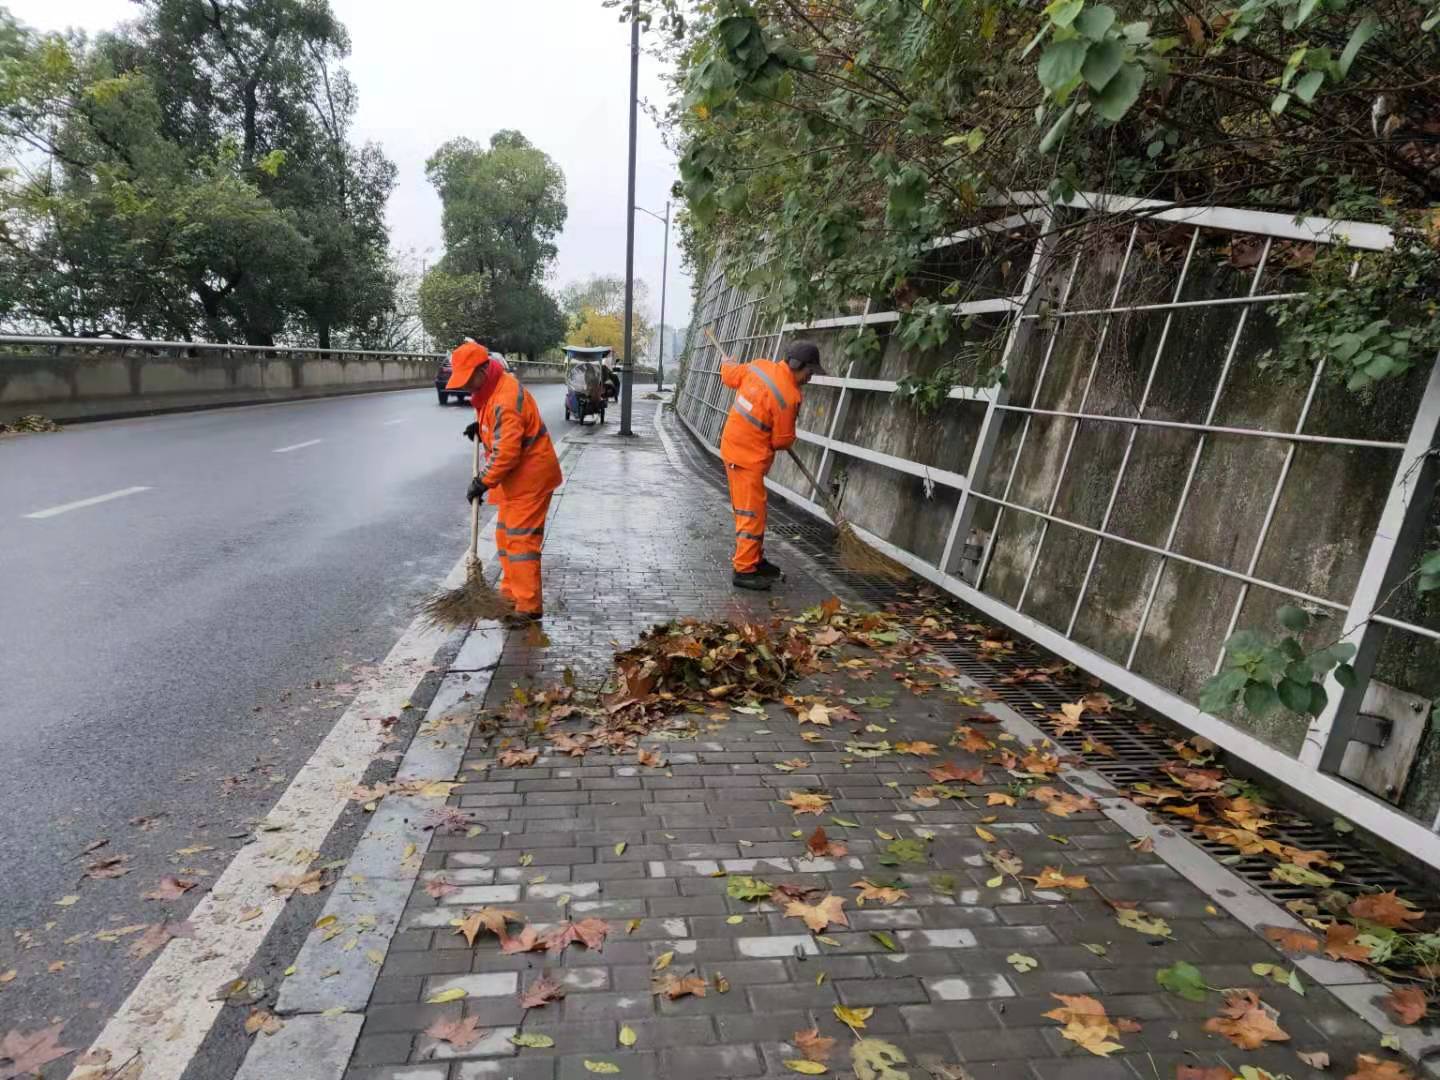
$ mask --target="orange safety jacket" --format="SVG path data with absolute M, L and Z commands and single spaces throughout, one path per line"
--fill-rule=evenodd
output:
M 513 374 L 506 372 L 500 378 L 487 402 L 474 402 L 478 417 L 481 437 L 488 454 L 488 465 L 481 474 L 481 480 L 487 487 L 496 488 L 503 499 L 525 498 L 550 493 L 561 484 L 562 476 L 557 456 L 534 399 Z
M 757 359 L 747 363 L 723 363 L 721 370 L 722 383 L 738 391 L 721 436 L 721 455 L 725 462 L 742 467 L 768 470 L 777 451 L 788 449 L 795 442 L 796 421 L 802 396 L 788 363 Z

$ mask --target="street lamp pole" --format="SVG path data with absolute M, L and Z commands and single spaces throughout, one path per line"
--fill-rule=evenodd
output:
M 664 246 L 662 254 L 662 279 L 659 330 L 659 348 L 657 356 L 657 390 L 663 390 L 663 359 L 665 339 L 665 325 L 666 291 L 668 275 L 668 236 L 670 225 L 670 215 L 671 203 L 667 200 L 664 217 L 662 217 L 642 207 L 634 208 L 664 223 Z
M 635 189 L 636 182 L 639 39 L 639 1 L 635 0 L 631 8 L 631 51 L 629 125 L 627 219 L 624 339 L 625 356 L 622 368 L 620 436 L 632 436 L 633 337 Z

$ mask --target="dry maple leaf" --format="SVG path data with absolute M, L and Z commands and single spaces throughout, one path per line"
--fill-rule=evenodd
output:
M 822 704 L 815 704 L 799 714 L 798 719 L 799 724 L 803 725 L 807 723 L 826 727 L 831 726 L 831 717 L 832 709 Z
M 534 927 L 524 926 L 517 936 L 506 935 L 501 937 L 501 947 L 502 953 L 511 954 L 531 951 L 545 946 Z
M 806 843 L 807 854 L 811 857 L 840 857 L 847 854 L 848 849 L 845 844 L 829 840 L 822 826 L 817 826 L 815 832 L 808 837 Z
M 506 922 L 522 922 L 521 916 L 515 911 L 487 906 L 473 911 L 467 911 L 457 926 L 456 933 L 465 937 L 468 945 L 472 946 L 482 930 L 487 930 L 503 939 L 507 933 Z
M 828 809 L 833 797 L 822 794 L 791 791 L 788 799 L 780 800 L 784 805 L 791 806 L 796 816 L 805 813 L 819 815 Z
M 45 1065 L 72 1052 L 74 1048 L 61 1046 L 58 1041 L 59 1034 L 64 1025 L 63 1022 L 24 1035 L 17 1029 L 9 1031 L 0 1041 L 0 1059 L 8 1058 L 12 1063 L 0 1070 L 0 1077 L 17 1077 L 30 1074 L 39 1075 Z
M 1232 1080 L 1235 1075 L 1234 1069 L 1224 1066 L 1206 1066 L 1178 1065 L 1176 1071 L 1176 1080 Z
M 1066 818 L 1072 813 L 1098 810 L 1098 804 L 1091 797 L 1065 792 L 1057 792 L 1052 789 L 1045 789 L 1053 792 L 1053 797 L 1046 799 L 1042 799 L 1045 811 L 1055 816 Z M 1041 798 L 1037 790 L 1034 794 L 1036 798 Z
M 962 725 L 958 727 L 951 739 L 951 744 L 959 747 L 964 750 L 977 753 L 995 748 L 993 743 L 970 727 Z
M 1393 988 L 1390 995 L 1383 1000 L 1382 1005 L 1399 1024 L 1408 1026 L 1419 1023 L 1428 1014 L 1429 1004 L 1427 996 L 1421 989 L 1414 987 Z
M 857 906 L 862 906 L 866 900 L 875 900 L 887 905 L 892 905 L 909 896 L 904 889 L 894 887 L 877 885 L 866 879 L 852 883 L 852 887 L 861 890 L 856 899 Z
M 1065 888 L 1074 889 L 1084 889 L 1090 887 L 1087 879 L 1082 875 L 1065 875 L 1057 867 L 1045 867 L 1039 875 L 1025 875 L 1026 878 L 1035 882 L 1037 887 L 1043 889 Z
M 706 997 L 708 985 L 705 979 L 693 974 L 682 977 L 668 973 L 652 980 L 652 992 L 657 995 L 663 994 L 672 1000 L 688 995 L 699 997 Z
M 481 1033 L 479 1029 L 479 1018 L 473 1015 L 462 1019 L 437 1019 L 430 1027 L 425 1030 L 424 1034 L 446 1043 L 461 1051 L 468 1049 L 479 1040 Z
M 1355 1071 L 1347 1075 L 1345 1080 L 1413 1080 L 1413 1074 L 1402 1063 L 1391 1060 L 1383 1060 L 1367 1054 L 1358 1054 L 1356 1060 Z
M 987 795 L 986 802 L 986 806 L 995 806 L 1000 805 L 1012 807 L 1016 805 L 1016 798 L 1009 794 L 1001 792 L 992 792 Z
M 575 922 L 568 922 L 556 928 L 544 936 L 543 943 L 547 951 L 554 953 L 562 952 L 571 942 L 580 942 L 589 949 L 597 951 L 603 950 L 604 940 L 609 931 L 608 924 L 603 920 L 591 917 Z
M 155 889 L 143 894 L 143 899 L 160 901 L 177 899 L 183 897 L 186 892 L 195 887 L 196 881 L 182 879 L 172 876 L 168 876 L 160 880 Z
M 1102 1004 L 1094 998 L 1087 995 L 1064 995 L 1051 993 L 1052 997 L 1062 1002 L 1062 1006 L 1042 1014 L 1048 1018 L 1054 1019 L 1064 1025 L 1060 1033 L 1065 1038 L 1081 1046 L 1092 1054 L 1103 1057 L 1123 1048 L 1121 1044 L 1110 1040 L 1118 1038 L 1119 1032 L 1114 1023 L 1110 1021 Z
M 118 855 L 104 858 L 91 863 L 86 868 L 86 876 L 95 879 L 106 879 L 119 877 L 130 872 L 132 868 L 127 865 L 129 855 Z
M 442 876 L 437 876 L 426 880 L 424 886 L 426 893 L 433 898 L 439 899 L 459 891 L 459 887 L 449 882 Z
M 527 767 L 534 764 L 538 757 L 538 749 L 512 749 L 501 750 L 498 756 L 498 764 L 503 767 Z
M 1333 923 L 1326 927 L 1325 953 L 1335 960 L 1349 960 L 1367 963 L 1371 955 L 1371 947 L 1355 942 L 1359 934 L 1359 928 L 1352 925 Z
M 551 978 L 547 972 L 543 974 L 519 995 L 519 1004 L 526 1009 L 542 1007 L 549 1003 L 561 1000 L 565 995 L 565 988 L 558 980 Z
M 932 756 L 938 752 L 938 747 L 933 743 L 922 741 L 902 741 L 895 744 L 894 748 L 896 752 L 916 756 Z
M 1297 1058 L 1313 1068 L 1320 1070 L 1328 1070 L 1330 1063 L 1330 1054 L 1324 1051 L 1302 1052 L 1297 1052 Z
M 1393 929 L 1404 928 L 1407 923 L 1423 919 L 1424 912 L 1416 909 L 1409 902 L 1398 897 L 1397 893 L 1392 890 L 1361 897 L 1353 901 L 1347 909 L 1349 915 Z
M 801 918 L 813 932 L 823 933 L 830 923 L 848 927 L 848 918 L 843 910 L 844 898 L 833 895 L 829 895 L 813 906 L 798 900 L 789 901 L 783 916 Z
M 132 958 L 143 959 L 165 945 L 173 937 L 193 937 L 195 929 L 188 921 L 173 923 L 159 923 L 150 926 L 143 935 L 130 946 L 128 953 Z
M 637 760 L 640 765 L 652 768 L 661 768 L 665 766 L 665 760 L 660 752 L 641 749 L 637 749 Z
M 244 1022 L 244 1030 L 249 1034 L 263 1033 L 267 1035 L 273 1035 L 284 1028 L 284 1021 L 267 1010 L 259 1008 L 253 1008 Z
M 1275 926 L 1264 926 L 1262 930 L 1266 938 L 1277 945 L 1281 950 L 1291 953 L 1313 953 L 1319 950 L 1320 942 L 1314 935 L 1302 930 Z
M 985 783 L 984 772 L 982 767 L 963 768 L 953 762 L 947 761 L 927 770 L 927 774 L 933 781 L 941 783 L 958 782 L 981 784 Z
M 1227 992 L 1220 1017 L 1213 1017 L 1206 1021 L 1204 1029 L 1224 1036 L 1241 1049 L 1254 1050 L 1269 1042 L 1287 1041 L 1290 1036 L 1280 1028 L 1255 992 L 1249 989 Z
M 792 1036 L 791 1041 L 806 1060 L 822 1063 L 828 1062 L 836 1039 L 820 1035 L 818 1027 L 796 1031 Z

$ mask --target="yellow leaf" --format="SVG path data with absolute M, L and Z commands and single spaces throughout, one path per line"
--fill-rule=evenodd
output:
M 286 978 L 292 976 L 296 973 L 297 969 L 296 965 L 291 965 L 284 970 L 283 974 Z
M 442 1004 L 463 999 L 467 997 L 467 993 L 464 989 L 458 988 L 453 988 L 438 993 L 427 999 L 426 1003 L 431 1004 Z
M 407 844 L 402 853 L 402 860 L 409 860 L 416 852 L 416 845 L 412 843 Z
M 674 951 L 667 951 L 659 956 L 655 961 L 651 970 L 658 971 L 663 970 L 669 966 L 675 955 Z
M 822 1063 L 800 1059 L 786 1060 L 782 1064 L 792 1072 L 809 1075 L 825 1075 L 828 1071 L 826 1066 Z
M 244 910 L 238 915 L 235 921 L 238 923 L 250 921 L 258 917 L 263 913 L 261 908 L 257 907 L 252 907 Z
M 977 824 L 974 829 L 976 835 L 985 842 L 995 842 L 997 838 L 993 832 Z
M 621 1045 L 627 1047 L 635 1046 L 638 1037 L 635 1031 L 628 1025 L 623 1025 L 619 1031 L 618 1040 Z
M 621 855 L 625 851 L 627 844 L 625 841 L 620 841 L 614 847 L 614 852 L 617 856 Z
M 1002 886 L 1004 882 L 1004 876 L 996 876 L 986 880 L 986 887 L 995 888 Z
M 583 1061 L 584 1068 L 591 1073 L 604 1074 L 619 1074 L 621 1071 L 619 1067 L 613 1063 L 601 1061 L 593 1061 L 585 1058 Z
M 384 960 L 384 953 L 375 949 L 371 949 L 366 951 L 365 955 L 368 961 L 377 966 L 382 965 Z
M 854 1032 L 865 1028 L 867 1020 L 872 1016 L 874 1011 L 873 1007 L 853 1008 L 838 1004 L 833 1007 L 833 1012 L 836 1017 Z
M 738 914 L 730 916 L 726 920 L 727 924 L 733 925 L 737 925 L 743 922 L 743 916 Z
M 68 907 L 78 902 L 79 898 L 78 894 L 72 894 L 64 896 L 56 902 L 56 906 Z

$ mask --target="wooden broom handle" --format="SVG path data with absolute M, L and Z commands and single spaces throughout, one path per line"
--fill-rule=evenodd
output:
M 480 499 L 476 499 L 471 502 L 471 529 L 469 553 L 469 560 L 473 563 L 478 563 L 478 539 L 479 533 Z M 480 474 L 481 453 L 480 440 L 477 433 L 474 443 L 472 471 L 472 478 L 478 478 Z

